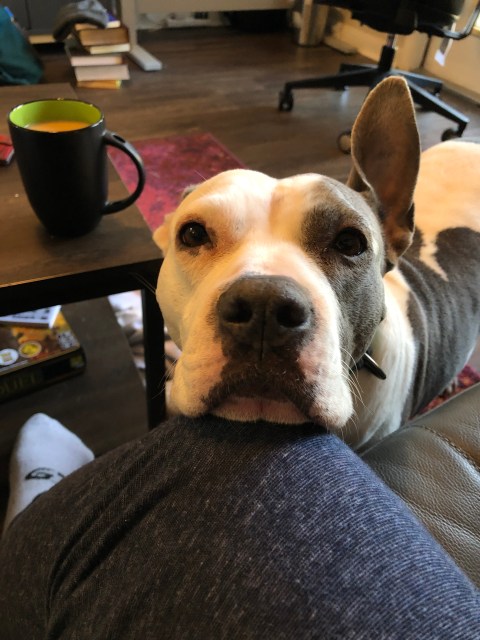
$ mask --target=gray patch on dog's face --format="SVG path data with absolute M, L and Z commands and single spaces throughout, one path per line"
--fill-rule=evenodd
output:
M 480 234 L 468 228 L 449 228 L 438 234 L 435 260 L 447 275 L 448 281 L 420 260 L 420 251 L 423 243 L 420 231 L 416 231 L 413 244 L 399 263 L 399 267 L 413 291 L 409 300 L 408 313 L 417 348 L 417 367 L 413 388 L 414 395 L 409 413 L 414 413 L 424 406 L 447 386 L 464 365 L 480 331 Z M 428 371 L 426 363 L 435 363 Z
M 341 197 L 338 196 L 339 183 L 329 179 L 323 179 L 318 188 L 317 204 L 306 214 L 302 229 L 302 243 L 306 251 L 315 261 L 319 268 L 326 276 L 336 296 L 342 314 L 340 332 L 342 347 L 351 357 L 350 367 L 363 355 L 370 344 L 376 329 L 384 316 L 385 310 L 382 268 L 385 262 L 382 238 L 376 217 L 370 209 L 368 200 L 342 186 Z M 356 229 L 363 235 L 366 241 L 365 251 L 357 256 L 345 256 L 335 248 L 335 242 L 340 232 L 346 229 Z M 381 256 L 374 254 L 374 242 L 378 245 Z

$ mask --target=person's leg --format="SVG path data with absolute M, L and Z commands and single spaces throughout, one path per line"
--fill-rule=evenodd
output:
M 478 591 L 403 504 L 345 444 L 313 427 L 235 423 L 207 417 L 195 420 L 180 418 L 165 423 L 144 437 L 107 454 L 72 474 L 34 502 L 11 526 L 0 546 L 0 619 L 5 622 L 6 638 L 16 639 L 64 636 L 156 640 L 160 637 L 259 640 L 266 638 L 293 640 L 353 638 L 357 640 L 460 640 L 480 638 L 480 604 Z
M 18 435 L 10 460 L 9 481 L 10 493 L 4 525 L 4 533 L 16 516 L 28 506 L 38 495 L 47 491 L 58 482 L 75 470 L 93 460 L 94 456 L 91 450 L 87 448 L 77 436 L 65 428 L 57 421 L 44 414 L 39 413 L 31 417 L 24 425 Z

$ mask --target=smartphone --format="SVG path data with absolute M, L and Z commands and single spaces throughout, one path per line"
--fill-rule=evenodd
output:
M 14 154 L 14 149 L 11 141 L 9 137 L 0 133 L 0 164 L 5 166 L 10 164 L 13 158 Z

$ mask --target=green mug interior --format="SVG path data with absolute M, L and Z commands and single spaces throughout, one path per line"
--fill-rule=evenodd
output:
M 51 99 L 47 100 L 39 100 L 26 103 L 13 108 L 9 115 L 9 119 L 12 124 L 21 127 L 26 127 L 30 125 L 45 122 L 60 120 L 68 120 L 84 122 L 90 125 L 97 124 L 102 118 L 102 114 L 100 110 L 92 104 L 77 100 L 61 99 Z

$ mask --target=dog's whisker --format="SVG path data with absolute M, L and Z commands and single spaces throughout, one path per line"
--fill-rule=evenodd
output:
M 203 180 L 201 181 L 205 181 L 206 179 L 206 177 L 201 174 L 197 169 L 195 169 L 195 173 Z
M 361 387 L 357 378 L 357 374 L 349 369 L 345 369 L 342 373 L 342 377 L 346 382 L 350 390 L 353 397 L 362 407 L 362 408 L 366 408 Z M 346 362 L 355 360 L 352 355 L 345 347 L 340 347 L 346 356 Z M 356 419 L 357 421 L 358 415 L 356 411 L 352 416 L 351 420 L 352 420 L 354 425 L 357 426 Z
M 131 275 L 143 285 L 145 290 L 149 291 L 151 293 L 155 296 L 156 296 L 156 291 L 155 286 L 151 283 L 142 275 L 138 273 L 132 273 Z

